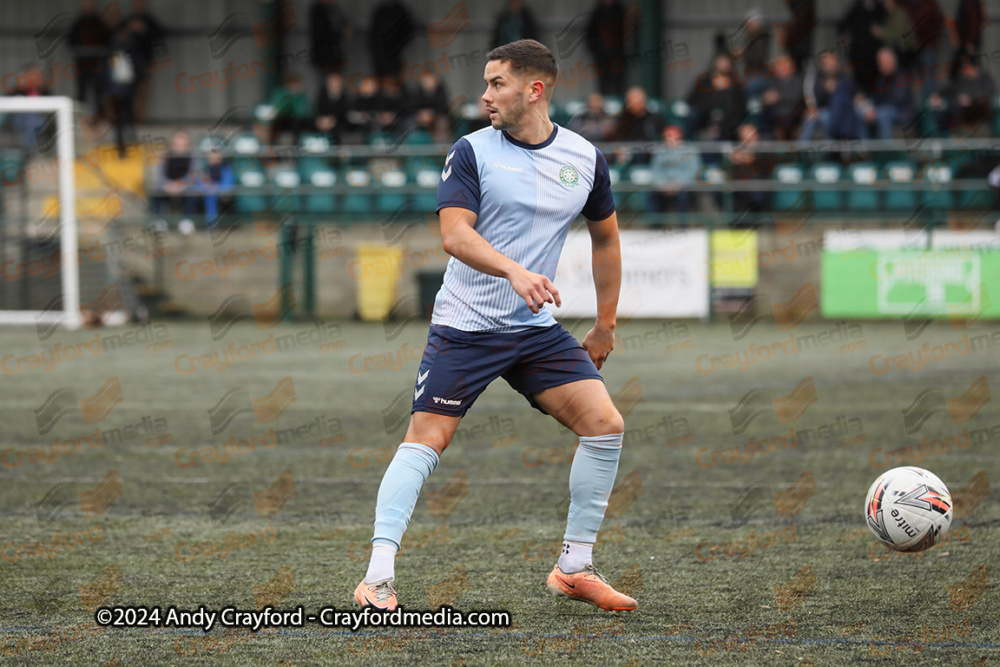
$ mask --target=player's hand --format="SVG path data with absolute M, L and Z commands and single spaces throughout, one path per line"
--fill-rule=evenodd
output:
M 553 303 L 557 307 L 561 306 L 561 298 L 553 283 L 545 275 L 532 272 L 522 268 L 508 278 L 513 288 L 518 295 L 523 298 L 531 311 L 536 314 L 540 312 L 540 308 L 546 303 Z
M 603 327 L 595 326 L 586 335 L 581 344 L 588 354 L 599 371 L 614 347 L 614 335 L 612 330 Z

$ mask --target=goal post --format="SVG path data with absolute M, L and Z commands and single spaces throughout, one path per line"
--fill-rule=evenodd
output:
M 60 219 L 60 258 L 62 311 L 35 310 L 0 310 L 0 324 L 60 324 L 71 330 L 81 327 L 79 266 L 76 207 L 74 100 L 67 96 L 0 97 L 0 113 L 56 113 L 56 144 L 58 172 L 58 192 Z

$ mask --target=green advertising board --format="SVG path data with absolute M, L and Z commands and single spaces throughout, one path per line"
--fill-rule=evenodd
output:
M 1000 300 L 991 303 L 990 294 L 1000 294 L 1000 251 L 959 249 L 924 250 L 855 248 L 847 250 L 824 250 L 821 259 L 821 313 L 826 318 L 899 318 L 911 316 L 963 318 L 967 317 L 1000 318 Z

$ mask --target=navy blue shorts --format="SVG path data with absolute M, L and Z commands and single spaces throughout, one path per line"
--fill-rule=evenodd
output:
M 559 324 L 547 327 L 535 327 L 515 333 L 466 332 L 446 326 L 432 324 L 417 375 L 411 413 L 420 411 L 452 416 L 463 416 L 489 384 L 498 377 L 503 377 L 509 385 L 526 397 L 533 407 L 546 413 L 534 400 L 534 395 L 546 389 L 584 379 L 602 379 L 596 367 L 580 343 Z

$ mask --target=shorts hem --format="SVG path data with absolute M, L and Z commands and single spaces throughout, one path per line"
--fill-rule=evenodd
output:
M 604 378 L 599 375 L 589 375 L 581 377 L 568 378 L 564 381 L 558 381 L 537 391 L 530 394 L 521 393 L 528 401 L 531 406 L 546 416 L 550 414 L 540 406 L 535 399 L 535 396 L 545 390 L 565 385 L 574 382 L 587 379 L 598 379 L 604 382 Z
M 596 375 L 577 376 L 572 378 L 568 378 L 564 380 L 560 379 L 555 382 L 544 387 L 538 391 L 532 393 L 531 395 L 534 395 L 543 391 L 581 380 L 590 379 L 597 379 L 604 382 L 603 377 L 598 374 Z
M 452 417 L 464 417 L 469 408 L 459 408 L 457 411 L 446 408 L 432 408 L 429 406 L 411 407 L 411 415 L 416 412 L 424 412 Z

